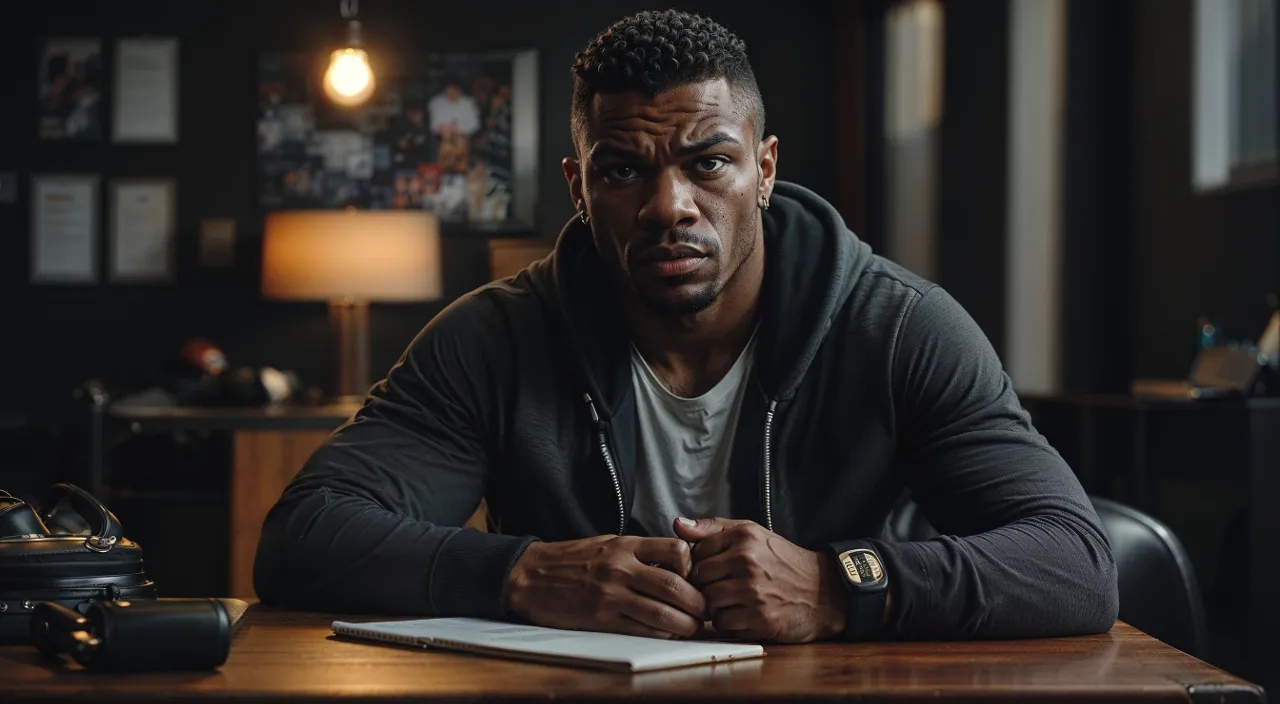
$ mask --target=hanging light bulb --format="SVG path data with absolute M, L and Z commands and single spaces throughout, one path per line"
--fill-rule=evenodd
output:
M 345 106 L 357 106 L 368 100 L 373 94 L 376 82 L 365 51 L 357 48 L 348 48 L 335 51 L 331 54 L 330 63 L 324 78 L 324 89 L 327 96 L 336 103 Z
M 360 23 L 354 20 L 358 7 L 358 0 L 342 0 L 340 6 L 343 17 L 348 20 L 348 47 L 332 52 L 329 65 L 323 78 L 323 88 L 329 99 L 340 105 L 349 107 L 361 105 L 372 96 L 376 86 L 376 80 L 366 52 L 361 48 Z

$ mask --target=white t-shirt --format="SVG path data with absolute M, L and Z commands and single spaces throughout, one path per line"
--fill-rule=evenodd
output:
M 677 518 L 729 517 L 730 513 L 728 469 L 736 427 L 754 361 L 755 339 L 754 334 L 727 374 L 711 389 L 697 398 L 684 398 L 671 393 L 652 370 L 637 349 L 632 345 L 632 377 L 637 406 L 639 433 L 638 466 L 632 515 L 650 535 L 673 537 L 673 521 Z

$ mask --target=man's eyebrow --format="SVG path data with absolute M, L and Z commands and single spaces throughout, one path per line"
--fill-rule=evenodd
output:
M 703 139 L 688 144 L 681 147 L 677 150 L 677 154 L 681 156 L 689 156 L 706 150 L 718 145 L 724 144 L 734 146 L 740 146 L 741 142 L 727 133 L 717 132 Z
M 700 140 L 679 147 L 676 151 L 677 156 L 690 156 L 719 145 L 741 146 L 740 140 L 726 133 L 718 132 Z M 641 161 L 645 159 L 644 155 L 634 150 L 614 144 L 604 143 L 599 143 L 591 150 L 589 155 L 592 160 L 600 160 L 607 157 L 612 157 L 630 161 Z

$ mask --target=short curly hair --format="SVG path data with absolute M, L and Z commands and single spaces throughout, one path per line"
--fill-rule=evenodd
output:
M 575 135 L 585 133 L 587 110 L 593 95 L 638 91 L 654 96 L 669 88 L 723 78 L 740 98 L 750 103 L 757 141 L 764 136 L 765 108 L 748 57 L 745 43 L 722 25 L 699 15 L 673 10 L 640 12 L 619 20 L 604 31 L 576 56 L 573 64 L 574 88 L 571 110 L 571 126 Z

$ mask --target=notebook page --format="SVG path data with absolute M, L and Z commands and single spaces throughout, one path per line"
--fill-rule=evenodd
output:
M 435 618 L 403 621 L 356 624 L 335 622 L 334 629 L 385 637 L 389 640 L 403 642 L 407 639 L 447 647 L 453 643 L 525 653 L 625 664 L 634 671 L 761 656 L 764 650 L 760 645 L 698 641 L 673 641 L 614 634 L 556 629 L 471 618 Z

